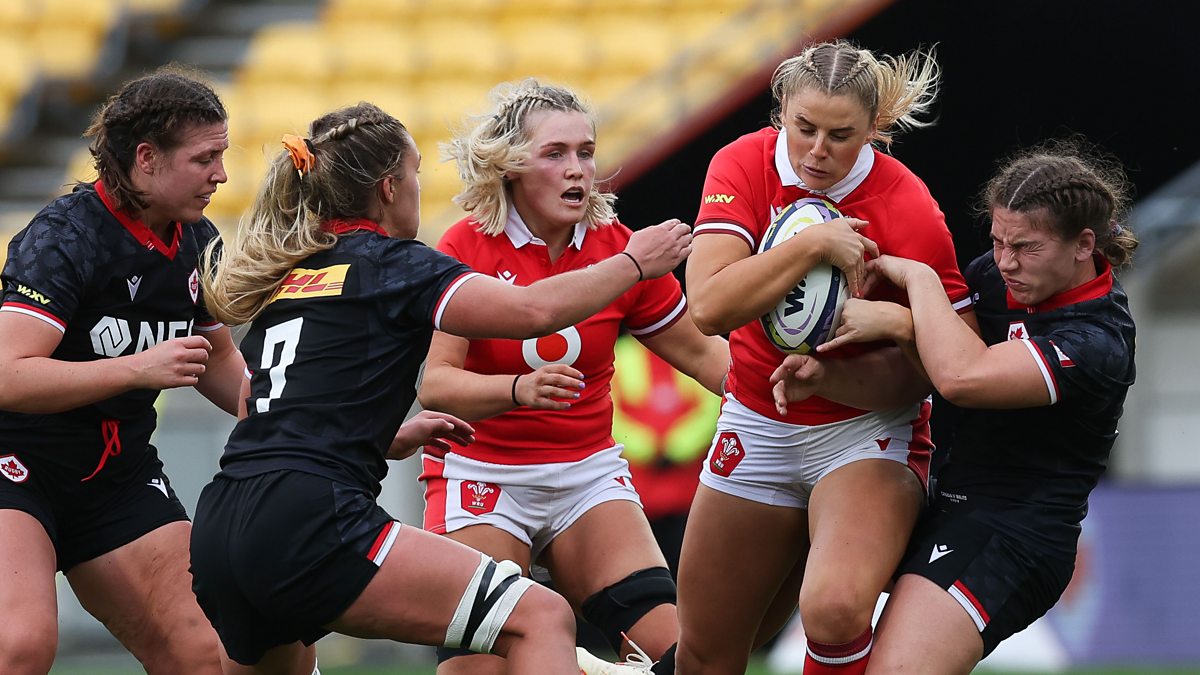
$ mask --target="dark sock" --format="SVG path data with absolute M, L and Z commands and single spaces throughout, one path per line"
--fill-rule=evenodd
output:
M 655 675 L 674 675 L 675 671 L 675 655 L 677 644 L 668 648 L 664 653 L 660 660 L 652 667 L 651 672 Z

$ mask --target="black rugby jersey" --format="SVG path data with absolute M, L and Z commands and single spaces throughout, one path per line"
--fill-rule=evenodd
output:
M 15 312 L 38 318 L 64 333 L 51 359 L 79 362 L 136 354 L 166 340 L 221 327 L 204 308 L 197 269 L 200 253 L 219 233 L 208 219 L 189 224 L 176 223 L 168 242 L 161 241 L 144 223 L 114 208 L 101 182 L 81 185 L 50 203 L 11 241 L 3 274 L 3 302 L 0 311 Z M 119 439 L 125 450 L 146 446 L 155 424 L 154 403 L 159 390 L 139 389 L 69 411 L 43 416 L 0 411 L 0 438 L 23 438 L 19 449 L 74 463 L 76 458 L 92 470 L 100 456 L 94 446 L 74 451 L 81 438 L 93 437 L 101 444 L 101 423 L 107 424 L 103 445 L 110 446 L 120 423 Z
M 989 251 L 971 263 L 965 276 L 975 298 L 975 309 L 985 343 L 992 345 L 1008 340 L 1025 340 L 1041 371 L 1052 399 L 1050 406 L 1005 410 L 964 409 L 951 458 L 938 479 L 939 497 L 955 502 L 987 501 L 990 512 L 1018 518 L 1003 518 L 1002 529 L 1065 550 L 1072 549 L 1087 508 L 1087 498 L 1107 466 L 1127 390 L 1134 380 L 1135 328 L 1125 293 L 1103 257 L 1095 257 L 1099 277 L 1031 308 L 1013 301 Z
M 240 346 L 252 375 L 247 418 L 238 422 L 225 448 L 220 476 L 242 478 L 280 469 L 300 470 L 366 488 L 377 495 L 387 470 L 385 452 L 415 399 L 417 378 L 442 311 L 452 292 L 473 274 L 469 267 L 416 241 L 389 238 L 374 222 L 358 220 L 336 222 L 333 230 L 343 234 L 333 248 L 310 256 L 287 275 L 275 297 L 250 327 Z

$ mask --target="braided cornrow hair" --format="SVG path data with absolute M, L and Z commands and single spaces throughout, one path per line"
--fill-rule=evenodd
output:
M 542 84 L 531 78 L 514 83 L 503 83 L 493 88 L 489 95 L 494 105 L 493 112 L 472 117 L 455 134 L 450 142 L 441 145 L 443 159 L 455 161 L 464 189 L 452 200 L 472 215 L 481 232 L 491 235 L 501 234 L 507 221 L 509 208 L 508 177 L 524 171 L 530 156 L 528 118 L 532 113 L 543 110 L 584 113 L 595 127 L 595 118 L 591 110 L 571 91 L 562 87 Z M 592 229 L 611 223 L 616 218 L 613 206 L 616 196 L 593 187 L 588 195 L 584 222 Z
M 1035 222 L 1048 227 L 1060 238 L 1068 240 L 1076 237 L 1086 228 L 1096 235 L 1096 250 L 1102 253 L 1115 268 L 1129 263 L 1138 244 L 1136 236 L 1122 222 L 1127 216 L 1129 183 L 1119 163 L 1078 137 L 1068 139 L 1050 142 L 1023 152 L 1006 162 L 999 172 L 985 185 L 981 208 L 987 215 L 998 207 L 1027 215 Z
M 374 191 L 379 182 L 390 175 L 396 175 L 416 148 L 406 128 L 398 120 L 374 105 L 365 102 L 331 112 L 311 122 L 309 146 L 316 158 L 312 169 L 300 176 L 288 152 L 280 151 L 272 162 L 254 203 L 243 219 L 233 246 L 227 246 L 220 257 L 212 245 L 205 253 L 201 275 L 205 296 L 215 317 L 230 325 L 241 325 L 254 319 L 265 307 L 288 272 L 301 261 L 336 244 L 337 236 L 323 226 L 327 220 L 370 218 L 377 203 Z
M 772 77 L 771 88 L 776 104 L 771 120 L 778 127 L 782 126 L 781 114 L 784 102 L 804 90 L 811 88 L 830 96 L 845 95 L 855 97 L 876 123 L 876 130 L 871 139 L 889 147 L 895 135 L 894 128 L 905 129 L 927 126 L 932 123 L 920 118 L 928 111 L 936 97 L 940 70 L 932 50 L 927 52 L 915 51 L 898 57 L 886 56 L 881 58 L 844 40 L 814 44 L 781 63 Z
M 119 208 L 135 213 L 143 210 L 148 206 L 143 193 L 134 188 L 131 177 L 137 146 L 147 141 L 166 153 L 178 147 L 191 126 L 218 123 L 227 120 L 225 108 L 213 89 L 196 73 L 177 65 L 170 65 L 124 84 L 95 114 L 84 136 L 92 139 L 89 148 L 95 168 L 107 191 Z

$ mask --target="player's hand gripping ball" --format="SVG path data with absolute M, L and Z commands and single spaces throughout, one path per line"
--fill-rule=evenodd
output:
M 822 262 L 813 267 L 800 283 L 782 299 L 778 305 L 760 319 L 767 337 L 774 346 L 786 353 L 807 354 L 831 337 L 839 321 L 842 308 L 849 295 L 848 285 L 844 273 L 830 264 Z M 841 213 L 831 204 L 819 198 L 803 198 L 788 206 L 772 221 L 762 239 L 758 252 L 762 253 L 780 244 L 811 225 L 842 217 Z

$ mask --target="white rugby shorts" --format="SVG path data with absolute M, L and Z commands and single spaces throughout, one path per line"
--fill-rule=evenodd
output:
M 927 408 L 929 401 L 895 410 L 873 412 L 845 421 L 813 426 L 795 425 L 767 418 L 741 404 L 730 394 L 726 394 L 717 423 L 717 429 L 700 477 L 701 482 L 712 489 L 767 505 L 806 508 L 813 488 L 820 479 L 840 467 L 863 459 L 884 459 L 907 465 L 927 489 L 931 446 L 928 440 Z
M 424 454 L 421 480 L 425 486 L 424 529 L 440 535 L 473 525 L 487 524 L 507 532 L 530 546 L 534 562 L 551 541 L 592 508 L 607 501 L 624 500 L 642 504 L 632 483 L 627 462 L 621 455 L 624 446 L 618 444 L 576 462 L 518 465 L 497 464 L 479 461 L 448 452 L 444 459 Z

